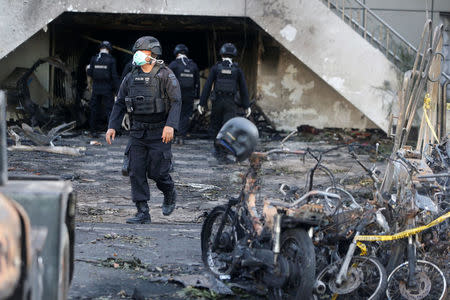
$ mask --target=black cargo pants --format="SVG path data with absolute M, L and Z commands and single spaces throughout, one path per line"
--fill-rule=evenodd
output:
M 216 95 L 216 99 L 213 101 L 212 106 L 210 124 L 210 134 L 211 138 L 215 141 L 217 135 L 221 128 L 227 121 L 236 116 L 236 105 L 234 102 L 234 95 Z M 222 147 L 221 147 L 214 142 L 215 154 L 217 156 L 223 156 L 225 152 Z
M 216 95 L 216 97 L 213 102 L 212 105 L 210 124 L 210 132 L 211 138 L 215 139 L 215 138 L 223 125 L 225 123 L 230 119 L 236 116 L 236 105 L 234 102 L 234 95 L 219 95 L 221 96 Z
M 97 93 L 93 92 L 91 99 L 89 103 L 90 107 L 90 130 L 93 131 L 99 130 L 103 130 L 105 128 L 100 128 L 100 125 L 106 121 L 106 124 L 108 124 L 110 115 L 114 104 L 114 97 L 113 93 Z
M 174 189 L 174 183 L 169 173 L 172 158 L 171 143 L 166 144 L 162 142 L 161 137 L 162 129 L 157 132 L 150 132 L 145 130 L 137 132 L 130 131 L 130 139 L 125 154 L 129 156 L 129 173 L 131 185 L 132 199 L 133 202 L 144 201 L 150 201 L 150 192 L 147 177 L 155 181 L 158 189 L 164 193 L 168 193 Z
M 182 105 L 181 109 L 179 127 L 179 135 L 183 137 L 185 137 L 189 128 L 189 122 L 191 115 L 192 117 L 194 98 L 192 97 L 188 97 L 184 98 L 184 96 L 182 100 Z

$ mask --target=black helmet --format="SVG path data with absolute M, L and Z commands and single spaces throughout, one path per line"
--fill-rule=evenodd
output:
M 135 51 L 140 50 L 148 50 L 152 52 L 152 54 L 155 54 L 159 56 L 162 55 L 162 48 L 158 40 L 155 38 L 151 36 L 145 36 L 140 38 L 135 42 L 135 43 L 132 49 L 133 54 Z
M 237 56 L 237 50 L 233 43 L 225 43 L 221 48 L 219 53 L 220 53 L 221 56 L 226 56 L 226 55 L 234 57 Z
M 217 143 L 221 145 L 229 151 L 236 157 L 237 161 L 242 161 L 248 158 L 255 149 L 259 138 L 258 128 L 250 121 L 244 118 L 240 117 L 235 117 L 226 122 L 222 127 L 218 134 L 216 138 Z
M 110 51 L 112 50 L 112 46 L 110 42 L 108 41 L 102 41 L 100 44 L 99 48 L 101 49 L 104 48 L 108 49 Z
M 183 54 L 187 55 L 189 51 L 187 46 L 183 44 L 179 44 L 174 48 L 174 52 L 173 52 L 175 56 L 179 53 L 183 53 Z

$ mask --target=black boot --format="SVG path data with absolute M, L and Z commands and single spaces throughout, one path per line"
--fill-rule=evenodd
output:
M 126 220 L 126 223 L 131 224 L 147 224 L 151 222 L 150 214 L 149 213 L 149 209 L 148 205 L 146 201 L 140 201 L 135 203 L 136 206 L 138 211 L 137 212 L 135 216 Z
M 122 175 L 125 176 L 129 176 L 129 159 L 128 155 L 124 155 L 122 169 Z
M 163 215 L 167 216 L 171 214 L 174 211 L 176 202 L 176 192 L 175 187 L 172 191 L 165 193 L 164 194 L 164 201 L 162 207 L 162 209 Z

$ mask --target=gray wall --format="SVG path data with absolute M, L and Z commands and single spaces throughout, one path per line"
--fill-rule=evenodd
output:
M 16 67 L 30 68 L 39 58 L 44 58 L 49 56 L 50 39 L 48 31 L 46 32 L 41 30 L 18 47 L 12 52 L 0 60 L 0 83 L 11 74 Z M 35 74 L 43 87 L 48 91 L 49 85 L 49 71 L 48 64 L 44 64 L 36 69 Z
M 435 26 L 442 22 L 440 19 L 440 13 L 445 12 L 450 13 L 450 0 L 359 0 L 364 3 L 392 27 L 401 35 L 416 47 L 420 40 L 426 18 L 426 8 L 430 11 L 430 17 L 432 17 L 433 25 Z M 433 14 L 431 14 L 431 10 L 433 7 Z

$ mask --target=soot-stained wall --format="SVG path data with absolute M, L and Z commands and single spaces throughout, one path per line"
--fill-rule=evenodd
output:
M 257 85 L 258 103 L 274 124 L 281 130 L 292 130 L 301 125 L 308 125 L 320 128 L 376 128 L 377 126 L 367 118 L 356 108 L 289 52 L 269 37 L 262 37 L 260 44 L 257 78 Z

